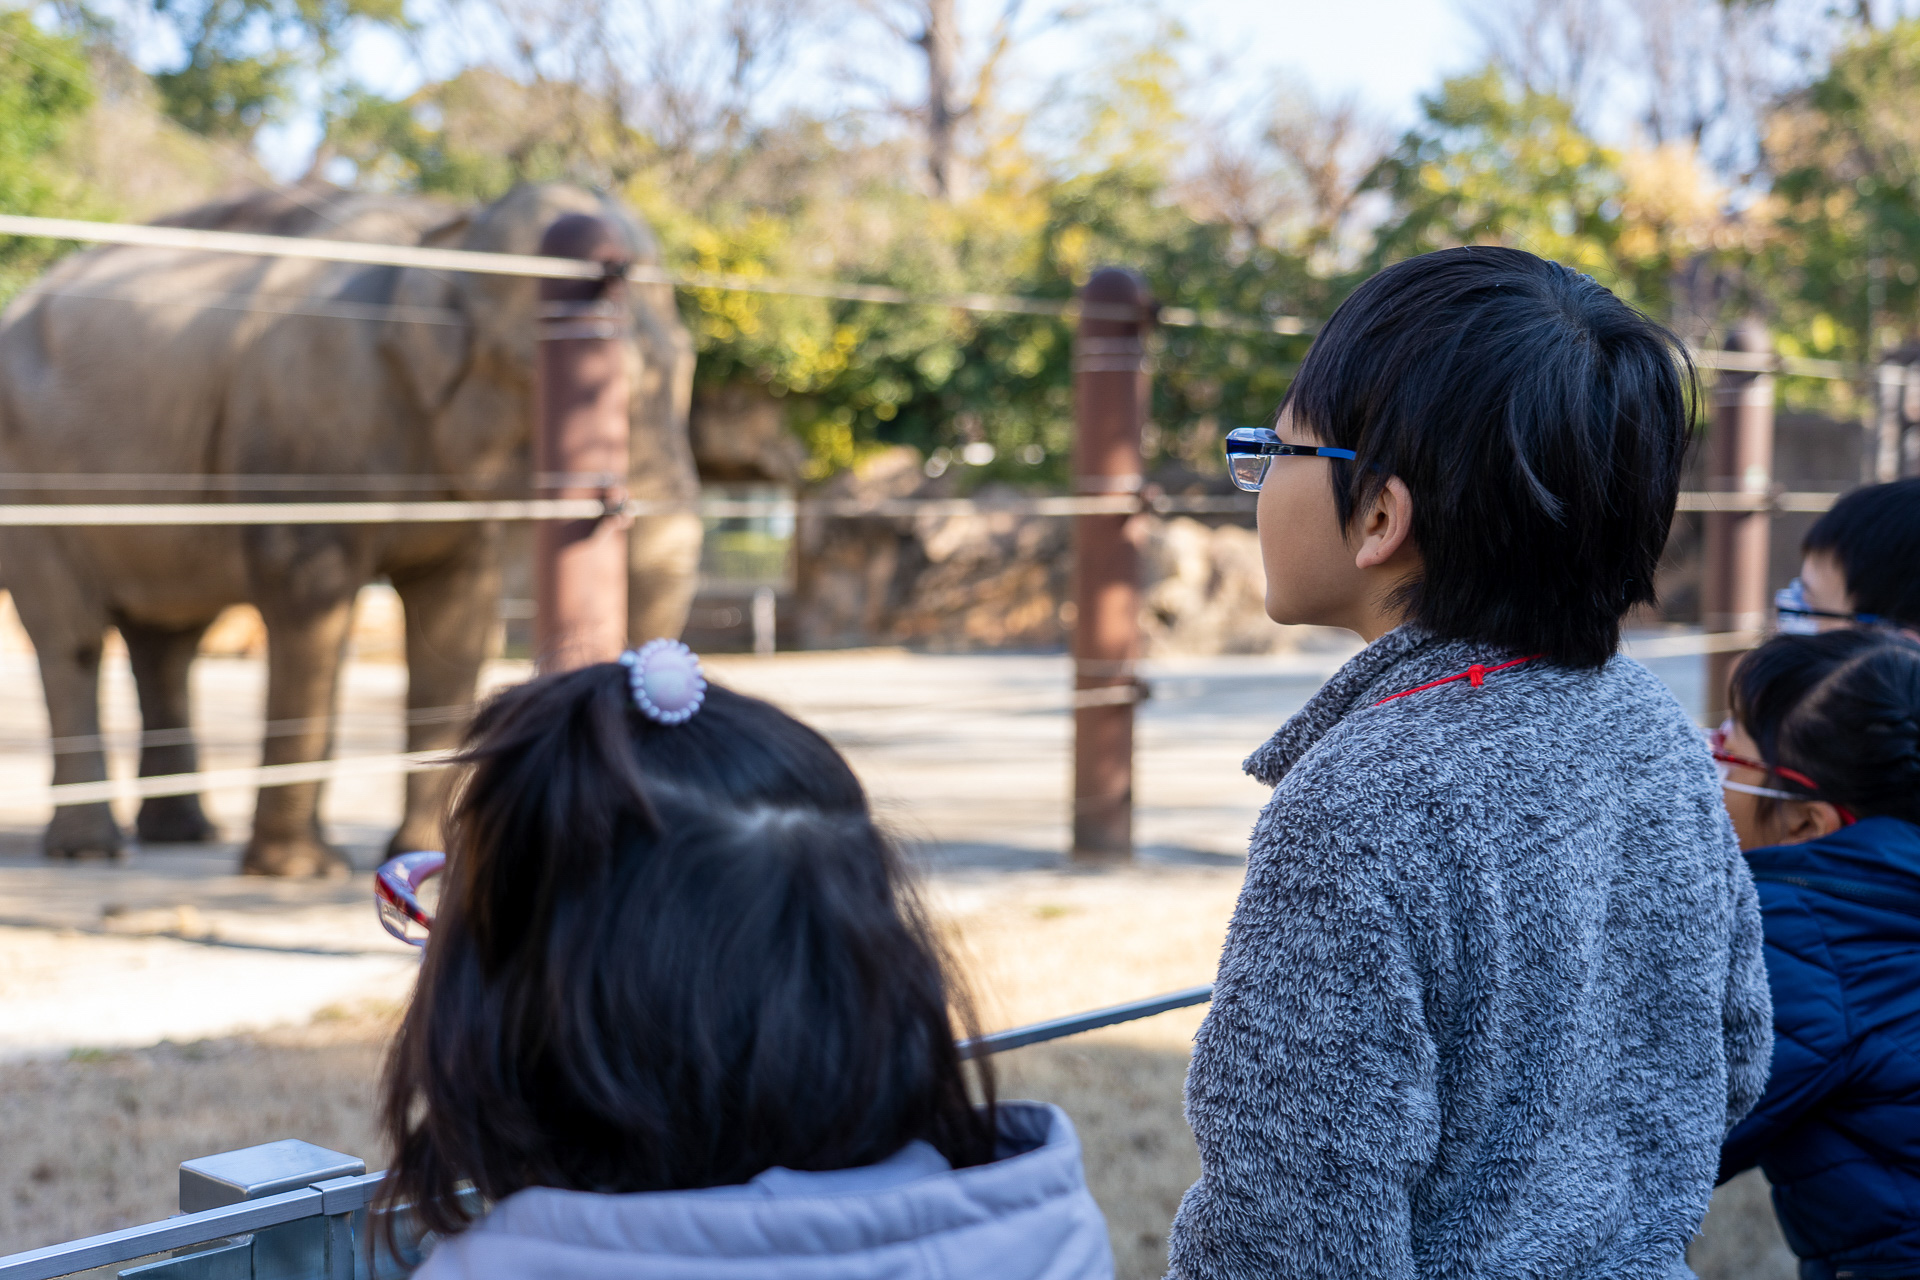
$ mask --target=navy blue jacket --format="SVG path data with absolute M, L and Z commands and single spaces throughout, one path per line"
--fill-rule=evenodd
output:
M 1723 1149 L 1722 1180 L 1758 1163 L 1772 1183 L 1776 1213 L 1807 1280 L 1920 1275 L 1920 827 L 1883 816 L 1865 820 L 1817 841 L 1753 850 L 1747 856 L 1760 895 L 1775 1022 L 1773 1068 L 1763 1100 L 1729 1136 Z

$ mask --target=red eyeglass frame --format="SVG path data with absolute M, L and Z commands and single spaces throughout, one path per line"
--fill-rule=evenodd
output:
M 418 925 L 424 933 L 431 930 L 433 919 L 420 901 L 419 890 L 425 881 L 441 873 L 445 865 L 445 853 L 437 851 L 417 851 L 402 854 L 386 862 L 376 871 L 374 885 L 377 913 L 384 928 L 394 937 L 415 947 L 425 947 L 427 938 L 411 936 L 408 925 Z
M 1767 776 L 1775 776 L 1809 791 L 1808 800 L 1823 800 L 1820 787 L 1808 775 L 1784 766 L 1769 765 L 1765 762 L 1729 753 L 1723 750 L 1728 731 L 1724 725 L 1711 731 L 1708 736 L 1711 755 L 1716 762 L 1753 769 Z M 1853 825 L 1858 819 L 1845 806 L 1831 801 L 1822 801 L 1832 804 L 1844 825 Z

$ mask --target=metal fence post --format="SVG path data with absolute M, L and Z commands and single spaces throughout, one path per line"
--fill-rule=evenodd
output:
M 1071 640 L 1075 665 L 1073 855 L 1076 860 L 1111 861 L 1132 856 L 1133 727 L 1141 597 L 1141 559 L 1128 523 L 1138 517 L 1118 513 L 1074 517 L 1075 617 Z M 1076 431 L 1074 461 L 1076 494 L 1105 496 L 1137 494 L 1142 484 L 1142 435 L 1150 389 L 1143 339 L 1152 314 L 1146 283 L 1132 272 L 1110 268 L 1097 272 L 1083 288 L 1074 359 Z
M 542 255 L 581 258 L 606 264 L 608 274 L 600 281 L 542 280 L 539 287 L 538 421 L 534 450 L 535 468 L 544 496 L 624 498 L 628 468 L 629 396 L 625 338 L 630 331 L 623 273 L 632 255 L 608 221 L 588 215 L 570 214 L 557 219 L 543 234 L 539 250 Z M 535 656 L 541 672 L 567 670 L 617 657 L 626 644 L 628 575 L 627 537 L 623 520 L 608 518 L 537 522 L 535 534 Z
M 1768 575 L 1771 514 L 1765 504 L 1771 490 L 1774 425 L 1774 378 L 1767 372 L 1722 370 L 1712 393 L 1713 415 L 1708 452 L 1707 491 L 1741 496 L 1757 509 L 1710 512 L 1704 516 L 1705 574 L 1703 585 L 1703 622 L 1708 633 L 1764 631 L 1769 611 Z M 1729 675 L 1747 645 L 1738 650 L 1708 654 L 1706 704 L 1709 721 L 1716 723 L 1726 714 Z M 1726 350 L 1765 358 L 1773 353 L 1770 337 L 1761 321 L 1750 319 L 1735 326 L 1726 339 Z
M 1875 367 L 1877 400 L 1877 427 L 1874 444 L 1873 478 L 1877 483 L 1898 479 L 1901 471 L 1901 450 L 1904 421 L 1903 410 L 1909 371 L 1907 366 L 1889 361 L 1884 361 Z

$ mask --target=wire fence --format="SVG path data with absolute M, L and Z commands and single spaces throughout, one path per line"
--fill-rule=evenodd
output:
M 449 767 L 455 760 L 450 750 L 382 753 L 287 764 L 240 766 L 52 785 L 30 785 L 0 788 L 0 809 L 16 810 L 51 805 L 124 802 L 213 791 L 411 774 Z M 1173 702 L 1209 697 L 1218 692 L 1217 682 L 1136 673 L 1130 684 L 1082 690 L 1066 689 L 958 698 L 949 693 L 915 702 L 890 701 L 808 706 L 808 716 L 818 719 L 920 714 L 1065 715 L 1084 707 Z M 186 744 L 217 746 L 188 728 L 0 742 L 0 747 L 45 754 Z M 1661 660 L 1742 651 L 1764 639 L 1761 631 L 1740 631 L 1633 637 L 1622 648 L 1636 660 Z M 245 744 L 341 723 L 342 717 L 267 722 L 251 733 Z M 403 723 L 459 724 L 475 710 L 474 705 L 414 709 L 392 717 Z
M 820 517 L 835 519 L 1009 516 L 1059 518 L 1100 515 L 1254 515 L 1255 495 L 1167 494 L 1146 489 L 1129 495 L 1002 495 L 983 498 L 806 498 L 659 500 L 620 497 L 588 498 L 314 502 L 310 501 L 162 503 L 0 503 L 0 527 L 32 528 L 241 526 L 504 522 L 611 519 L 693 513 L 707 519 Z M 1678 494 L 1679 513 L 1824 512 L 1841 496 L 1832 492 L 1739 492 L 1693 491 Z
M 1122 493 L 964 497 L 702 499 L 695 501 L 628 497 L 618 476 L 555 476 L 475 478 L 423 476 L 105 474 L 22 474 L 0 477 L 0 488 L 18 491 L 303 495 L 276 500 L 0 502 L 0 527 L 46 529 L 358 525 L 603 520 L 693 513 L 705 519 L 1072 517 L 1141 514 L 1246 517 L 1255 511 L 1251 494 L 1167 494 L 1146 486 Z M 593 282 L 614 271 L 633 283 L 989 313 L 1137 321 L 1135 308 L 992 293 L 915 293 L 885 285 L 669 270 L 650 262 L 620 266 L 569 258 L 0 214 L 0 234 L 194 253 L 213 252 L 342 264 Z M 59 804 L 179 794 L 221 786 L 255 786 L 444 767 L 446 758 L 436 753 L 399 754 L 62 785 L 36 793 Z M 462 325 L 468 318 L 450 310 L 283 295 L 172 293 L 162 296 L 120 289 L 35 285 L 28 289 L 118 303 L 161 303 L 349 319 Z M 1868 377 L 1870 366 L 1766 354 L 1702 350 L 1690 354 L 1701 369 L 1838 379 Z M 1833 505 L 1837 493 L 1766 491 L 1681 493 L 1681 512 L 1820 512 Z M 1163 305 L 1154 317 L 1162 325 L 1288 336 L 1313 333 L 1319 322 L 1298 316 L 1248 317 Z M 523 483 L 535 490 L 598 488 L 600 496 L 495 497 L 389 496 L 319 501 L 312 494 L 438 495 L 492 490 Z M 1750 632 L 1679 638 L 1660 656 L 1731 651 L 1752 643 Z M 1082 690 L 1054 701 L 1059 710 L 1142 699 L 1144 687 Z M 160 730 L 142 746 L 191 742 L 187 730 Z M 61 753 L 97 749 L 91 737 L 51 744 Z M 268 725 L 267 736 L 304 731 Z
M 339 263 L 549 279 L 598 281 L 609 276 L 605 264 L 573 258 L 435 248 L 0 214 L 0 234 L 188 252 L 215 252 Z M 1073 298 L 1034 297 L 980 292 L 916 293 L 891 286 L 835 281 L 811 281 L 733 273 L 678 272 L 640 262 L 618 273 L 629 282 L 682 289 L 778 295 L 857 303 L 938 308 L 973 313 L 1027 315 L 1072 321 L 1083 318 L 1137 320 L 1136 309 L 1085 303 Z M 42 287 L 41 292 L 106 301 L 178 304 L 346 319 L 381 318 L 432 324 L 467 324 L 461 313 L 437 309 L 288 297 L 218 294 L 156 296 L 73 286 Z M 1251 317 L 1176 306 L 1160 306 L 1154 316 L 1159 325 L 1274 336 L 1295 336 L 1313 333 L 1319 322 L 1298 316 Z

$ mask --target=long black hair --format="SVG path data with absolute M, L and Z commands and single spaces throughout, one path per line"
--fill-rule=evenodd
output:
M 873 823 L 860 783 L 830 743 L 769 704 L 712 685 L 692 721 L 663 727 L 632 707 L 625 668 L 604 664 L 533 681 L 499 695 L 479 712 L 462 757 L 469 770 L 452 808 L 444 883 L 420 979 L 386 1069 L 383 1119 L 395 1154 L 382 1203 L 409 1206 L 415 1225 L 443 1235 L 464 1229 L 474 1214 L 457 1196 L 466 1181 L 488 1202 L 532 1186 L 619 1193 L 739 1184 L 773 1166 L 817 1170 L 869 1165 L 922 1138 L 959 1168 L 993 1158 L 992 1079 L 967 1073 L 955 1045 L 954 1010 L 964 1011 L 895 849 Z
M 1414 499 L 1412 536 L 1425 568 L 1399 599 L 1411 618 L 1444 637 L 1480 641 L 1576 667 L 1598 667 L 1615 655 L 1626 611 L 1654 599 L 1655 570 L 1670 532 L 1698 392 L 1686 350 L 1671 333 L 1586 276 L 1518 249 L 1476 246 L 1432 252 L 1397 264 L 1368 279 L 1336 309 L 1310 350 L 1282 405 L 1321 442 L 1357 451 L 1354 462 L 1335 461 L 1327 468 L 1343 525 L 1397 475 Z
M 1808 635 L 1777 635 L 1746 656 L 1734 673 L 1730 692 L 1733 715 L 1753 739 L 1770 771 L 1784 768 L 1813 780 L 1820 798 L 1844 807 L 1859 817 L 1889 816 L 1920 824 L 1920 643 L 1899 633 L 1880 629 L 1843 629 Z M 1769 784 L 1802 789 L 1775 774 Z

